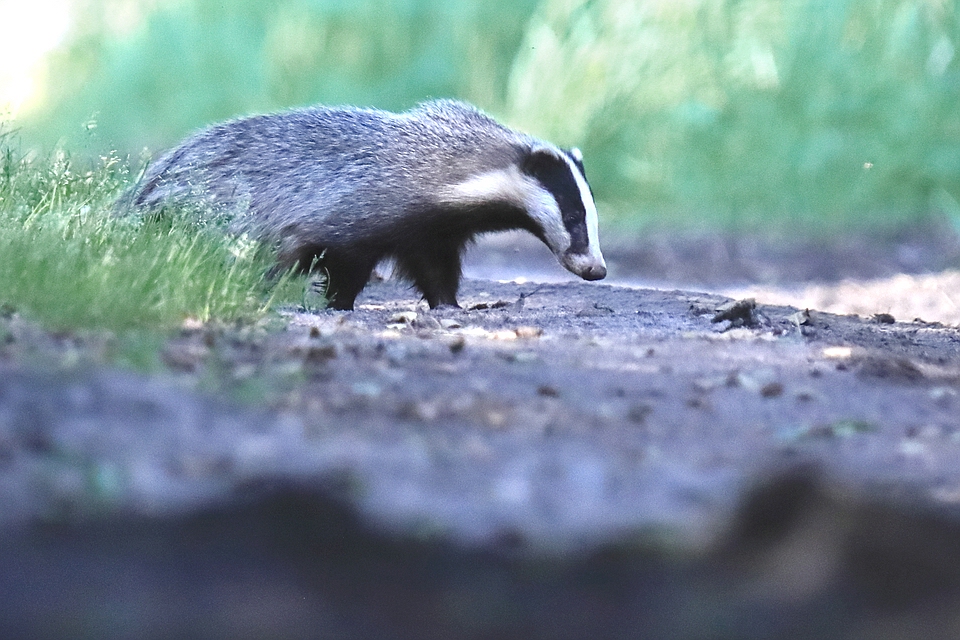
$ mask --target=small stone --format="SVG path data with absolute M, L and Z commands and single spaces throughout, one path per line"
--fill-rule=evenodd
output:
M 505 412 L 494 410 L 486 411 L 485 420 L 490 427 L 498 429 L 503 427 L 506 423 L 507 416 Z
M 582 308 L 576 314 L 577 317 L 597 317 L 615 314 L 615 310 L 599 303 L 594 303 L 593 305 Z
M 235 380 L 246 380 L 251 378 L 257 373 L 257 366 L 252 363 L 244 363 L 236 366 L 232 371 L 232 375 Z
M 935 387 L 928 392 L 929 397 L 939 406 L 943 408 L 947 408 L 951 405 L 953 400 L 957 397 L 958 393 L 956 390 L 948 387 Z
M 208 355 L 210 350 L 206 345 L 189 342 L 190 343 L 170 344 L 165 347 L 161 355 L 163 362 L 170 368 L 183 371 L 195 371 Z
M 769 398 L 777 397 L 783 394 L 784 388 L 780 382 L 770 382 L 761 386 L 759 392 L 762 397 Z
M 449 341 L 448 346 L 452 354 L 457 354 L 463 351 L 466 345 L 466 341 L 463 335 L 456 335 L 453 339 Z
M 695 390 L 701 393 L 707 393 L 721 386 L 727 386 L 729 381 L 729 376 L 725 375 L 719 375 L 715 376 L 708 376 L 696 379 L 692 383 Z
M 181 325 L 181 329 L 188 332 L 200 330 L 204 328 L 204 323 L 197 318 L 193 317 L 189 317 L 184 319 Z
M 644 424 L 648 416 L 652 413 L 653 409 L 650 405 L 642 403 L 634 404 L 627 410 L 627 417 L 630 421 L 640 425 Z
M 351 387 L 351 390 L 355 396 L 370 399 L 376 399 L 381 395 L 382 391 L 380 385 L 372 381 L 362 381 L 354 383 Z
M 857 372 L 860 377 L 879 378 L 894 382 L 912 383 L 920 381 L 925 377 L 923 371 L 912 361 L 904 357 L 892 357 L 885 354 L 869 355 L 859 360 Z
M 323 363 L 328 360 L 337 358 L 338 354 L 337 344 L 333 343 L 321 344 L 311 345 L 306 351 L 304 360 L 308 363 L 315 364 Z
M 424 422 L 432 422 L 439 416 L 439 407 L 437 403 L 423 400 L 406 403 L 402 405 L 398 413 L 400 418 Z
M 782 384 L 779 383 L 777 372 L 771 368 L 762 368 L 753 371 L 736 373 L 734 387 L 738 385 L 749 391 L 759 393 L 765 397 L 773 397 L 764 394 L 769 393 L 774 393 L 778 395 L 783 392 Z M 774 385 L 779 385 L 779 393 Z
M 415 317 L 410 323 L 412 327 L 421 330 L 433 331 L 441 329 L 441 323 L 435 318 L 426 314 L 422 314 Z
M 901 455 L 908 458 L 921 456 L 927 454 L 927 445 L 924 443 L 915 439 L 908 439 L 901 441 L 898 448 Z
M 479 310 L 498 309 L 507 307 L 514 303 L 501 300 L 494 302 L 483 302 L 474 304 L 467 307 L 467 311 Z
M 516 337 L 520 339 L 527 339 L 540 337 L 543 333 L 543 330 L 539 327 L 524 326 L 515 328 Z
M 732 300 L 725 303 L 716 308 L 716 313 L 711 321 L 714 323 L 719 323 L 725 321 L 730 321 L 730 328 L 747 327 L 752 327 L 759 324 L 759 319 L 756 313 L 756 302 L 754 298 L 748 298 L 740 300 Z
M 804 309 L 789 316 L 789 320 L 794 324 L 799 327 L 810 325 L 812 320 L 811 314 L 809 309 Z
M 390 317 L 388 322 L 391 324 L 411 324 L 417 319 L 418 315 L 416 312 L 410 311 L 405 311 L 397 313 Z
M 853 356 L 853 351 L 851 347 L 845 346 L 833 346 L 831 347 L 827 347 L 822 350 L 822 356 L 827 359 L 838 360 L 847 359 Z
M 559 397 L 560 394 L 558 389 L 550 385 L 544 384 L 537 387 L 537 393 L 542 396 L 549 397 Z

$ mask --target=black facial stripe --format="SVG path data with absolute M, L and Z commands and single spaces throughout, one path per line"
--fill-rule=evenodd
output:
M 589 245 L 586 223 L 586 213 L 580 190 L 567 162 L 548 151 L 533 151 L 527 158 L 522 169 L 525 173 L 538 181 L 555 199 L 561 213 L 563 225 L 571 237 L 570 251 L 574 253 L 586 253 Z

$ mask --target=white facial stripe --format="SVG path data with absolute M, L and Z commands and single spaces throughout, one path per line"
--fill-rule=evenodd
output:
M 577 184 L 585 211 L 585 220 L 587 228 L 588 244 L 588 253 L 592 260 L 604 266 L 605 262 L 600 250 L 598 214 L 591 190 L 584 177 L 580 171 L 570 158 L 563 156 Z
M 526 193 L 524 185 L 520 181 L 519 172 L 512 166 L 510 169 L 494 171 L 481 174 L 472 177 L 463 182 L 452 185 L 441 191 L 440 196 L 441 201 L 453 204 L 478 204 L 495 200 L 500 200 L 520 205 L 524 205 Z
M 509 202 L 523 208 L 541 227 L 548 245 L 552 252 L 559 256 L 570 246 L 571 238 L 563 225 L 559 207 L 554 197 L 535 180 L 522 174 L 515 165 L 506 169 L 483 173 L 442 190 L 439 195 L 441 202 L 460 205 L 477 204 L 493 201 Z
M 571 158 L 562 153 L 558 153 L 568 167 L 576 183 L 584 209 L 587 234 L 587 253 L 567 253 L 571 245 L 571 236 L 564 224 L 556 198 L 535 179 L 523 173 L 516 166 L 480 174 L 444 189 L 438 194 L 440 202 L 455 205 L 481 204 L 493 201 L 506 202 L 523 208 L 543 231 L 543 239 L 564 267 L 582 277 L 589 279 L 602 278 L 606 271 L 606 265 L 599 247 L 597 210 L 590 188 L 581 172 Z
M 559 257 L 571 246 L 571 236 L 563 224 L 561 213 L 555 198 L 534 179 L 523 177 L 523 181 L 528 185 L 528 196 L 525 202 L 525 208 L 531 218 L 535 220 L 543 230 L 545 239 L 548 246 L 555 255 Z

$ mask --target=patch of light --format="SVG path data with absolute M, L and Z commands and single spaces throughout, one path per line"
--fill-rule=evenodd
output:
M 70 0 L 0 0 L 0 119 L 14 117 L 23 106 L 33 95 L 37 88 L 41 63 L 45 55 L 62 41 L 70 25 Z

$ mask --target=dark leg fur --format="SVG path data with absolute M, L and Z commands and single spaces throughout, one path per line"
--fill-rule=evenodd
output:
M 357 296 L 367 284 L 378 259 L 368 256 L 350 255 L 328 250 L 319 263 L 319 270 L 325 272 L 327 276 L 326 296 L 328 300 L 328 308 L 339 310 L 352 310 Z
M 409 251 L 396 256 L 397 270 L 400 275 L 411 280 L 421 292 L 431 308 L 443 305 L 457 306 L 457 295 L 461 273 L 461 260 L 462 244 L 446 244 L 433 247 L 429 250 Z
M 299 244 L 291 250 L 279 254 L 279 264 L 275 268 L 278 275 L 294 265 L 300 273 L 322 273 L 326 275 L 326 297 L 328 301 L 328 308 L 339 310 L 352 310 L 357 296 L 367 283 L 373 270 L 381 256 L 361 251 L 346 251 L 326 248 L 316 245 Z

